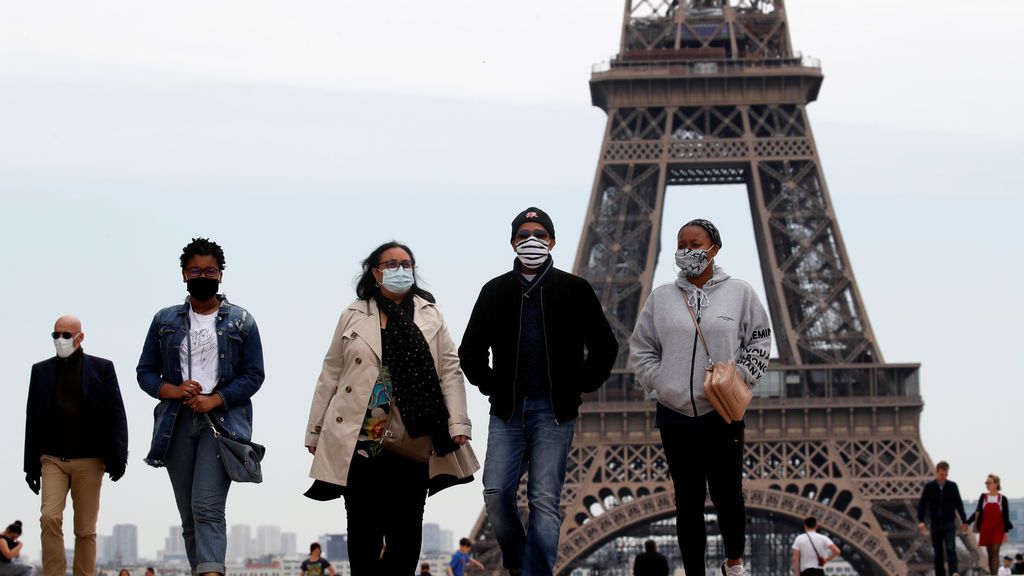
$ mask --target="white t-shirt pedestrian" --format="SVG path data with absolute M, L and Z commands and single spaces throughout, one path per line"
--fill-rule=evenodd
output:
M 795 538 L 792 549 L 799 551 L 800 572 L 812 568 L 820 568 L 818 558 L 827 559 L 830 554 L 830 548 L 835 545 L 830 538 L 816 532 L 806 532 Z
M 180 361 L 183 380 L 190 378 L 200 384 L 202 394 L 208 394 L 212 393 L 217 384 L 219 377 L 219 352 L 216 326 L 217 310 L 210 314 L 197 314 L 190 308 L 188 313 L 190 324 L 189 341 L 183 341 L 180 348 Z M 191 342 L 191 372 L 189 368 L 189 342 Z
M 999 567 L 997 574 L 999 576 L 1011 576 L 1012 572 L 1010 568 L 1004 565 Z

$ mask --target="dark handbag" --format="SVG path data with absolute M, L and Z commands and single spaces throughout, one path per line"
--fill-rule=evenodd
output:
M 751 389 L 744 380 L 737 369 L 734 361 L 712 363 L 710 351 L 698 320 L 689 305 L 684 294 L 684 304 L 690 314 L 708 357 L 708 364 L 705 368 L 704 390 L 705 395 L 716 411 L 727 423 L 743 420 L 745 412 L 753 396 Z
M 233 440 L 218 430 L 208 414 L 204 414 L 218 444 L 219 457 L 228 477 L 235 482 L 262 483 L 261 463 L 266 451 L 265 446 L 252 442 L 244 443 Z
M 410 435 L 403 422 L 396 402 L 392 399 L 389 411 L 388 422 L 382 438 L 382 447 L 387 450 L 403 457 L 420 462 L 428 462 L 433 452 L 433 440 L 431 435 L 416 437 Z

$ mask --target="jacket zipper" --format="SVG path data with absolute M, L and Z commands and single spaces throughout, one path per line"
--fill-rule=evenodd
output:
M 553 381 L 550 374 L 550 358 L 548 348 L 548 341 L 546 327 L 546 317 L 544 310 L 543 287 L 540 287 L 540 303 L 542 315 L 542 328 L 544 335 L 546 369 L 546 373 L 548 378 L 549 390 L 549 401 L 552 406 L 552 410 L 555 415 L 554 421 L 557 427 L 560 424 L 554 410 L 555 406 L 553 398 Z
M 518 369 L 520 348 L 521 344 L 522 322 L 523 299 L 528 297 L 524 292 L 520 299 L 520 305 L 518 319 L 518 327 L 517 342 L 515 360 L 515 368 L 512 392 L 512 403 L 513 411 L 505 421 L 507 423 L 511 422 L 512 418 L 514 415 L 516 400 L 516 390 L 518 379 Z

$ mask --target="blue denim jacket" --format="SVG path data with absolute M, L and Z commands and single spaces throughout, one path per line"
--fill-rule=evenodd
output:
M 209 413 L 234 441 L 249 442 L 252 434 L 252 406 L 250 398 L 259 390 L 265 378 L 262 347 L 257 326 L 253 318 L 244 308 L 230 304 L 224 296 L 218 296 L 221 300 L 216 322 L 220 360 L 219 381 L 213 392 L 222 396 L 223 406 Z M 146 463 L 156 467 L 163 466 L 177 415 L 182 404 L 181 400 L 159 399 L 159 389 L 163 383 L 180 384 L 183 380 L 180 361 L 180 347 L 190 328 L 188 313 L 190 303 L 187 299 L 184 304 L 164 308 L 155 315 L 148 332 L 137 368 L 137 379 L 141 388 L 151 396 L 160 400 L 154 411 L 154 428 L 150 451 L 145 459 Z

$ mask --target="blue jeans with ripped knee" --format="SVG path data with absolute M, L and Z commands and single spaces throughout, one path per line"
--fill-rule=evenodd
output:
M 561 522 L 560 498 L 566 473 L 568 453 L 572 443 L 575 421 L 557 422 L 549 398 L 526 398 L 517 408 L 508 423 L 491 414 L 486 456 L 483 474 L 485 508 L 503 554 L 506 569 L 522 569 L 526 576 L 550 576 L 556 559 Z M 529 506 L 528 522 L 524 528 L 516 500 L 520 479 L 524 472 L 528 472 L 527 490 Z

